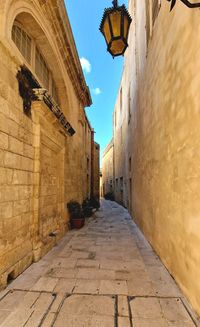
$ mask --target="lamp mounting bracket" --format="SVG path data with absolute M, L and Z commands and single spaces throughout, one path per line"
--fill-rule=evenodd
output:
M 188 0 L 179 0 L 189 8 L 200 8 L 200 3 L 192 3 Z M 169 0 L 167 1 L 171 2 L 171 6 L 170 11 L 174 8 L 175 5 L 177 0 Z

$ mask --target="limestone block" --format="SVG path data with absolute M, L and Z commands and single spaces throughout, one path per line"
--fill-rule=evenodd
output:
M 33 145 L 33 134 L 29 131 L 24 128 L 25 127 L 19 126 L 19 139 L 25 143 L 31 145 Z
M 8 149 L 8 135 L 4 133 L 0 132 L 0 149 Z
M 17 201 L 19 198 L 19 190 L 18 186 L 16 186 L 12 185 L 14 186 L 0 186 L 0 202 L 15 201 Z
M 9 98 L 9 92 L 8 85 L 1 80 L 0 81 L 0 97 L 5 98 L 3 99 L 8 100 Z
M 100 283 L 100 288 L 99 293 L 102 294 L 113 294 L 128 295 L 128 292 L 127 285 L 126 281 L 120 281 L 106 280 L 102 280 Z
M 32 199 L 33 195 L 33 186 L 31 185 L 20 185 L 18 186 L 19 194 L 19 200 Z
M 18 215 L 29 212 L 30 210 L 30 200 L 19 200 L 21 201 L 17 201 L 13 203 L 13 211 L 15 215 Z
M 4 163 L 5 167 L 13 168 L 17 169 L 21 169 L 21 157 L 20 155 L 9 152 L 6 151 L 4 155 Z
M 19 216 L 15 216 L 10 219 L 8 219 L 4 220 L 4 230 L 3 228 L 4 235 L 8 234 L 12 235 L 12 233 L 14 233 L 20 229 L 22 225 L 22 219 L 21 215 Z M 13 214 L 14 216 L 14 211 Z
M 76 279 L 59 279 L 58 284 L 57 282 L 55 289 L 53 290 L 57 293 L 72 293 L 72 291 L 74 288 L 76 283 Z
M 9 120 L 8 119 L 4 114 L 0 113 L 0 131 L 8 134 L 9 132 L 9 128 L 8 124 Z
M 59 314 L 65 318 L 65 320 L 68 315 L 78 315 L 81 319 L 81 316 L 109 316 L 114 317 L 114 299 L 108 296 L 82 295 L 72 295 L 66 299 L 62 307 L 61 314 Z M 90 326 L 96 326 L 94 325 L 96 324 L 92 325 Z M 102 326 L 108 326 L 106 325 L 102 324 L 104 325 Z
M 23 143 L 17 139 L 10 136 L 9 137 L 9 151 L 15 153 L 23 155 Z
M 6 117 L 9 117 L 9 111 L 10 113 L 9 105 L 7 101 L 1 97 L 0 98 L 0 113 L 4 114 Z
M 34 160 L 34 171 L 35 173 L 39 173 L 40 171 L 40 160 Z
M 1 219 L 10 218 L 13 216 L 13 203 L 11 202 L 8 202 L 4 203 L 0 203 L 0 215 Z
M 118 296 L 118 315 L 122 317 L 129 317 L 129 315 L 128 300 L 126 296 L 120 296 L 122 295 Z
M 27 172 L 20 170 L 15 170 L 14 169 L 13 174 L 12 184 L 19 185 L 17 184 L 22 185 L 27 185 L 28 183 L 28 172 Z
M 4 151 L 0 149 L 0 165 L 3 166 L 4 166 Z
M 32 159 L 25 157 L 21 157 L 21 169 L 24 170 L 29 171 L 33 171 L 34 163 Z
M 23 116 L 22 111 L 21 113 L 19 109 L 15 107 L 11 107 L 9 111 L 9 118 L 14 121 L 18 124 L 20 124 L 18 125 L 22 124 L 23 118 L 22 118 Z
M 130 323 L 130 319 L 127 317 L 118 317 L 118 327 L 130 327 L 131 326 Z M 133 326 L 136 326 L 134 323 Z
M 75 287 L 73 291 L 73 293 L 86 294 L 98 294 L 99 292 L 100 284 L 100 280 L 93 280 L 77 279 L 76 282 Z
M 37 291 L 43 292 L 41 291 L 49 292 L 53 292 L 53 291 L 55 287 L 58 282 L 58 279 L 56 278 L 45 277 L 41 277 L 33 287 L 32 290 Z
M 16 138 L 20 138 L 19 131 L 19 124 L 14 121 L 10 119 L 8 119 L 6 123 L 7 125 L 8 130 L 8 134 Z
M 23 147 L 23 152 L 24 156 L 32 159 L 34 158 L 34 148 L 31 146 L 27 144 L 23 144 L 24 148 Z
M 0 167 L 0 185 L 3 184 L 11 184 L 12 182 L 13 175 L 13 171 L 12 169 L 8 169 Z M 0 159 L 0 163 L 1 165 L 1 161 Z

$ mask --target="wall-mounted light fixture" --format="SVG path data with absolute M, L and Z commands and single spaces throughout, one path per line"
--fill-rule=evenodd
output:
M 185 4 L 188 8 L 198 8 L 200 7 L 200 3 L 191 3 L 190 1 L 186 0 L 180 0 L 181 2 Z M 170 10 L 171 10 L 173 9 L 175 5 L 177 0 L 166 0 L 170 2 L 171 2 L 171 6 Z
M 123 55 L 126 50 L 128 46 L 128 36 L 130 25 L 132 20 L 125 6 L 126 5 L 118 6 L 118 0 L 112 0 L 113 7 L 105 9 L 100 27 L 100 30 L 104 36 L 107 45 L 107 49 L 112 56 L 114 57 L 118 56 Z

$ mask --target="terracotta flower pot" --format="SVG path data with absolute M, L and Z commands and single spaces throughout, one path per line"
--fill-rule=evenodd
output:
M 77 229 L 79 229 L 83 227 L 85 222 L 85 219 L 83 218 L 79 218 L 75 219 L 72 219 L 71 222 L 71 227 Z

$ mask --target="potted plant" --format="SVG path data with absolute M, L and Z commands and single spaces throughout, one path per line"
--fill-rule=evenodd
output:
M 106 200 L 115 201 L 115 197 L 113 192 L 109 192 L 105 194 L 104 197 Z
M 85 220 L 81 206 L 77 201 L 73 201 L 72 199 L 67 205 L 68 211 L 70 216 L 70 220 L 71 228 L 81 229 L 84 225 Z
M 92 207 L 89 199 L 85 199 L 82 204 L 82 208 L 84 216 L 85 217 L 91 217 L 93 213 L 93 207 Z
M 98 199 L 94 197 L 93 196 L 90 200 L 90 203 L 93 208 L 97 210 L 100 208 L 100 203 L 99 199 Z

